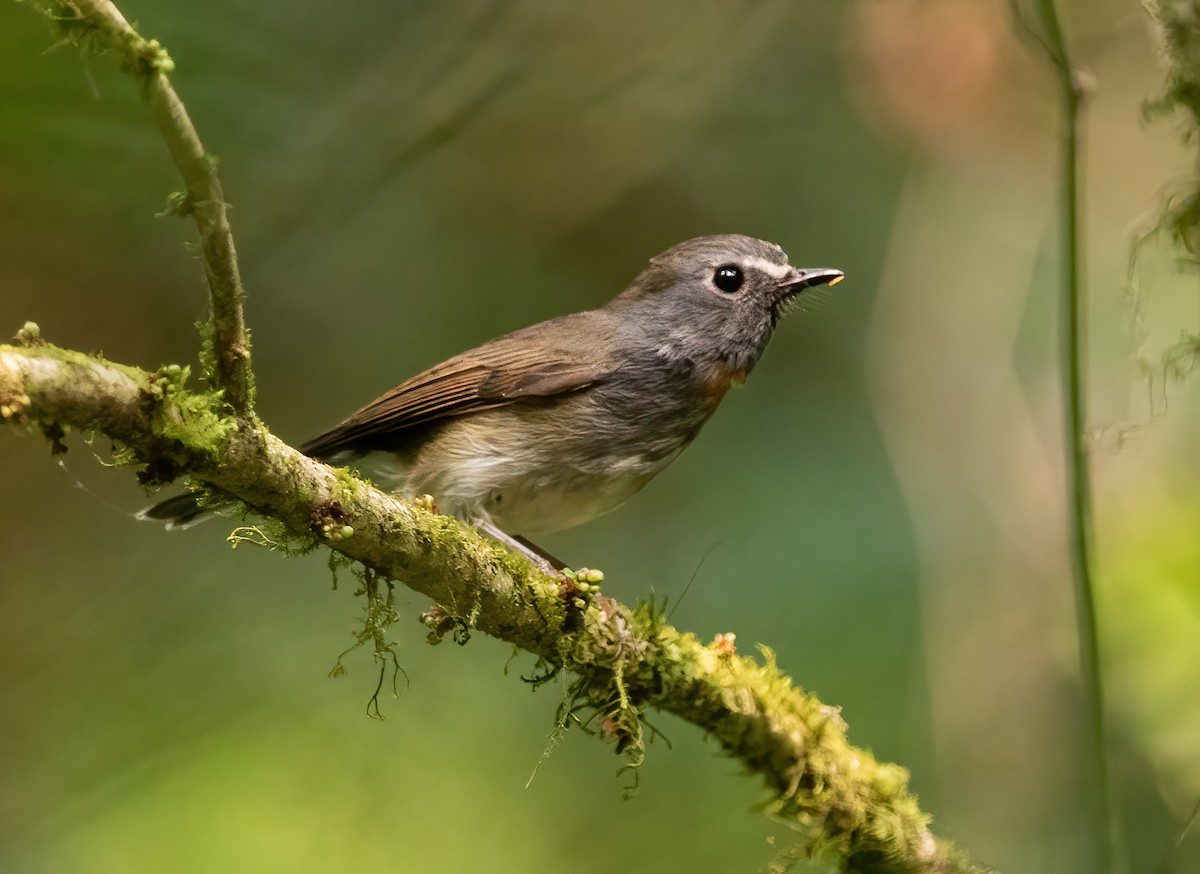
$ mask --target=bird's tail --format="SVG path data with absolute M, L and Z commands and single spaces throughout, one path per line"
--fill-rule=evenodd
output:
M 183 493 L 157 503 L 144 509 L 137 514 L 137 519 L 166 522 L 166 529 L 185 528 L 202 521 L 210 515 L 209 511 L 202 508 L 196 496 L 190 493 Z
M 213 511 L 201 507 L 196 495 L 192 493 L 183 493 L 171 497 L 150 506 L 138 512 L 135 517 L 140 520 L 163 522 L 168 530 L 188 528 L 211 517 Z M 322 462 L 343 463 L 362 454 L 343 450 L 339 452 L 313 452 L 301 449 L 308 455 Z

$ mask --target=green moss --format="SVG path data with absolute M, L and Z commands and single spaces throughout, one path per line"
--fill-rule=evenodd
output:
M 226 539 L 231 545 L 232 549 L 236 550 L 240 545 L 248 544 L 274 551 L 286 551 L 286 543 L 273 540 L 261 526 L 238 526 L 232 530 Z
M 31 403 L 30 397 L 18 388 L 10 393 L 0 394 L 0 420 L 22 422 Z
M 248 363 L 245 369 L 245 409 L 252 412 L 255 407 L 257 392 L 256 378 L 253 370 Z M 248 327 L 243 327 L 240 355 L 249 362 L 252 345 L 252 330 Z M 245 301 L 245 291 L 239 286 L 238 298 L 240 303 Z
M 37 323 L 30 321 L 26 321 L 20 330 L 19 329 L 13 339 L 15 344 L 19 346 L 30 347 L 34 347 L 48 345 L 46 341 L 41 337 L 40 328 Z
M 355 642 L 338 656 L 329 675 L 337 678 L 347 673 L 344 661 L 346 656 L 367 644 L 371 645 L 373 658 L 378 666 L 377 682 L 366 708 L 368 717 L 383 720 L 383 714 L 380 708 L 379 697 L 390 669 L 393 697 L 398 695 L 398 679 L 402 674 L 407 681 L 407 675 L 399 663 L 396 642 L 387 640 L 388 630 L 397 622 L 399 615 L 395 605 L 394 584 L 366 566 L 355 565 L 353 571 L 362 583 L 354 595 L 364 599 L 364 610 L 360 626 L 354 633 Z
M 98 17 L 94 20 L 85 16 L 70 2 L 43 2 L 37 4 L 55 24 L 60 37 L 60 44 L 74 45 L 82 56 L 99 56 L 115 52 L 122 70 L 145 82 L 158 72 L 168 76 L 176 66 L 167 51 L 157 40 L 143 38 L 132 26 L 125 30 L 119 29 L 111 22 Z
M 185 388 L 190 369 L 176 365 L 166 365 L 150 375 L 139 369 L 114 363 L 97 354 L 90 355 L 57 347 L 45 341 L 35 323 L 29 322 L 18 332 L 17 339 L 22 348 L 35 348 L 38 358 L 56 360 L 64 365 L 61 378 L 71 383 L 62 394 L 78 389 L 78 380 L 105 379 L 94 369 L 99 367 L 122 375 L 139 387 L 145 415 L 154 436 L 185 453 L 194 453 L 213 460 L 218 457 L 228 438 L 238 427 L 236 420 L 227 415 L 219 394 L 190 392 Z M 114 462 L 124 465 L 146 467 L 145 481 L 157 483 L 173 479 L 177 474 L 170 459 L 164 456 L 152 457 L 128 447 L 118 446 L 114 452 Z M 9 411 L 6 417 L 0 408 L 0 418 L 21 421 L 32 402 L 20 386 L 0 386 L 0 407 L 7 406 Z M 44 416 L 37 416 L 38 423 L 47 434 L 60 437 L 64 430 Z M 58 393 L 50 386 L 46 386 L 50 394 Z
M 203 378 L 211 385 L 217 385 L 216 372 L 215 333 L 210 312 L 209 317 L 196 321 L 194 325 L 199 335 L 200 343 L 198 356 Z
M 104 55 L 112 48 L 112 44 L 105 30 L 79 13 L 70 2 L 38 2 L 34 4 L 54 25 L 60 38 L 59 45 L 70 45 L 75 47 L 83 57 Z
M 558 651 L 552 663 L 540 658 L 533 674 L 522 678 L 537 688 L 565 669 L 578 675 L 565 689 L 542 757 L 543 762 L 561 742 L 567 729 L 573 725 L 613 743 L 626 762 L 617 772 L 632 777 L 624 789 L 628 795 L 637 789 L 637 770 L 645 760 L 644 715 L 630 683 L 642 689 L 646 674 L 643 661 L 650 644 L 638 634 L 631 612 L 613 599 L 603 597 L 576 597 L 574 590 L 576 573 L 568 575 L 562 583 L 532 583 L 538 614 L 553 618 L 556 627 L 575 630 L 559 637 Z
M 299 534 L 283 523 L 273 518 L 257 518 L 254 525 L 243 525 L 235 527 L 226 538 L 234 550 L 241 545 L 248 544 L 271 550 L 288 557 L 295 557 L 310 554 L 320 545 L 317 539 Z M 200 498 L 200 502 L 206 509 L 227 510 L 232 504 L 238 508 L 243 517 L 250 516 L 252 511 L 230 496 L 205 487 L 193 490 Z
M 194 210 L 194 206 L 187 191 L 173 191 L 167 196 L 166 203 L 163 210 L 155 214 L 155 218 L 164 218 L 170 216 L 181 217 L 190 216 Z
M 166 49 L 155 39 L 145 39 L 135 32 L 125 36 L 122 57 L 122 69 L 138 77 L 147 78 L 157 73 L 168 75 L 174 72 L 175 64 Z
M 152 428 L 155 436 L 177 441 L 192 451 L 200 453 L 214 460 L 223 449 L 229 436 L 238 429 L 237 420 L 228 414 L 220 392 L 192 392 L 187 390 L 186 384 L 190 376 L 190 367 L 168 363 L 149 376 L 145 382 L 144 394 L 152 407 Z

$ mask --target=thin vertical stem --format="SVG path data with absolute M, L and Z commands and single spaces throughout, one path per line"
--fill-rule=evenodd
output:
M 1063 122 L 1061 218 L 1064 258 L 1062 336 L 1065 443 L 1071 555 L 1075 595 L 1081 681 L 1090 737 L 1090 749 L 1095 782 L 1094 819 L 1099 871 L 1119 872 L 1117 845 L 1118 827 L 1111 789 L 1103 683 L 1101 678 L 1097 614 L 1092 569 L 1091 481 L 1084 431 L 1086 424 L 1086 300 L 1082 266 L 1082 242 L 1080 214 L 1080 131 L 1085 93 L 1084 77 L 1071 63 L 1054 0 L 1036 0 L 1044 37 L 1043 46 L 1057 70 L 1063 104 Z

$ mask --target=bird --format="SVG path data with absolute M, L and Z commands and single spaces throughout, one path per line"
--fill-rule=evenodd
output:
M 622 505 L 679 456 L 713 414 L 730 388 L 744 382 L 763 354 L 778 323 L 807 289 L 837 284 L 845 275 L 835 268 L 794 268 L 781 246 L 749 236 L 728 234 L 691 238 L 655 256 L 621 293 L 599 308 L 556 317 L 495 338 L 409 378 L 298 448 L 322 462 L 344 463 L 374 452 L 389 455 L 397 494 L 409 497 L 431 495 L 438 507 L 554 572 L 564 565 L 529 539 L 580 525 Z M 184 527 L 208 514 L 187 492 L 144 509 L 138 517 Z

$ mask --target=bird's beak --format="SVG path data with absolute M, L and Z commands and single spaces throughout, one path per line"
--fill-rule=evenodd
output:
M 793 268 L 789 274 L 779 281 L 778 287 L 788 295 L 797 294 L 806 289 L 824 285 L 831 286 L 836 284 L 844 278 L 844 273 L 840 270 L 828 268 Z

